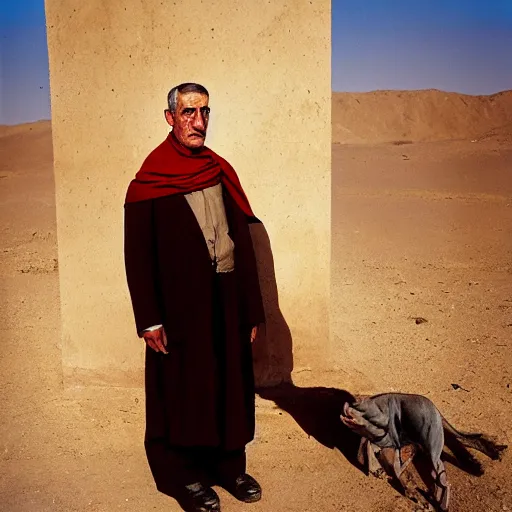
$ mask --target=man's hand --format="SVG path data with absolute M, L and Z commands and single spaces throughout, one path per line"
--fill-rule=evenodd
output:
M 254 326 L 252 329 L 251 333 L 251 337 L 250 338 L 252 344 L 257 336 L 258 326 Z
M 165 353 L 163 354 L 168 354 L 168 353 L 165 347 L 167 346 L 167 339 L 165 331 L 163 327 L 161 327 L 152 331 L 144 332 L 143 337 L 147 345 L 155 351 Z

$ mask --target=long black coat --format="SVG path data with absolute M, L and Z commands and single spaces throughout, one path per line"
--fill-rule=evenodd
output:
M 251 328 L 265 321 L 254 253 L 249 230 L 249 219 L 224 189 L 223 194 L 230 235 L 235 245 L 235 271 L 223 274 L 215 274 L 203 234 L 191 209 L 183 195 L 174 195 L 125 205 L 125 261 L 127 277 L 138 335 L 144 328 L 163 323 L 168 339 L 167 355 L 146 348 L 145 386 L 146 390 L 146 443 L 158 440 L 172 446 L 218 446 L 230 450 L 244 447 L 254 437 L 254 384 L 250 335 Z

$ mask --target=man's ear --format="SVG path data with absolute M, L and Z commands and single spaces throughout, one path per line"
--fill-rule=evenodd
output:
M 169 109 L 166 109 L 164 112 L 167 123 L 172 127 L 174 124 L 174 119 L 172 114 Z

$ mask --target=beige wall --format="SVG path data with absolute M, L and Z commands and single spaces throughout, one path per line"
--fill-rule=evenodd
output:
M 143 357 L 142 344 L 136 336 L 123 267 L 123 201 L 126 187 L 148 152 L 163 140 L 168 132 L 163 116 L 168 88 L 185 80 L 203 83 L 210 91 L 212 112 L 207 144 L 231 162 L 236 169 L 257 215 L 263 220 L 272 246 L 281 312 L 292 333 L 295 368 L 322 363 L 328 347 L 328 316 L 330 244 L 330 1 L 227 2 L 133 0 L 125 2 L 46 0 L 54 145 L 62 322 L 63 363 L 67 378 L 74 382 L 139 385 Z M 279 365 L 279 357 L 267 354 L 268 364 Z M 267 330 L 267 343 L 272 347 L 272 321 Z

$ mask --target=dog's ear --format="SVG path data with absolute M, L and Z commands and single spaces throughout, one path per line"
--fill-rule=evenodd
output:
M 387 430 L 389 425 L 389 416 L 379 409 L 376 411 L 368 412 L 364 414 L 364 418 L 375 426 L 384 430 Z
M 378 405 L 374 400 L 369 399 L 359 402 L 356 407 L 355 405 L 351 406 L 356 409 L 362 416 L 363 419 L 372 425 L 381 429 L 387 430 L 389 422 L 389 418 L 387 413 L 381 409 Z

